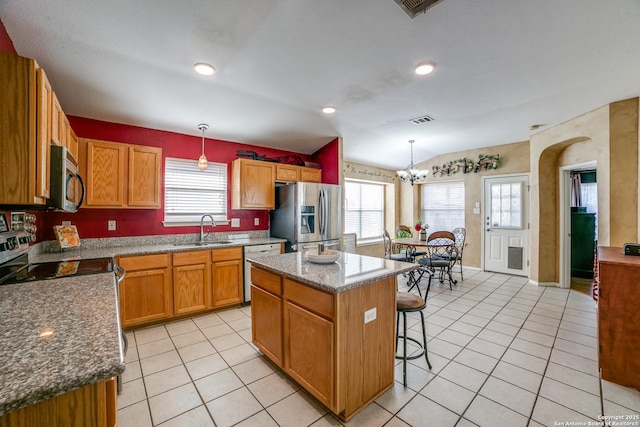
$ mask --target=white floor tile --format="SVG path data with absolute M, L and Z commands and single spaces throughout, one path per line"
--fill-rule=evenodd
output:
M 207 406 L 214 420 L 217 427 L 229 427 L 252 416 L 263 410 L 262 406 L 251 394 L 246 388 L 241 388 L 224 395 L 208 403 Z
M 279 401 L 267 409 L 269 413 L 275 420 L 278 425 L 284 427 L 296 427 L 309 425 L 323 417 L 327 411 L 321 405 L 316 402 L 305 393 L 299 391 Z
M 195 408 L 159 425 L 159 427 L 216 427 L 206 407 L 203 405 Z
M 154 424 L 159 424 L 203 404 L 193 384 L 189 383 L 153 397 L 149 398 L 149 405 L 151 412 L 152 419 Z
M 454 427 L 459 417 L 459 416 L 453 412 L 428 399 L 421 395 L 418 395 L 408 403 L 397 415 L 398 418 L 410 425 L 415 426 L 432 425 L 442 427 Z
M 465 412 L 464 417 L 472 422 L 481 426 L 502 426 L 517 427 L 519 426 L 526 427 L 528 423 L 528 417 L 522 415 L 514 411 L 491 400 L 487 399 L 482 396 L 478 396 L 474 400 L 467 411 Z

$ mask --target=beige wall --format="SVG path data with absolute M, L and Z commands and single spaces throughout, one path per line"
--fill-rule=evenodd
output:
M 472 213 L 476 202 L 482 203 L 482 176 L 489 176 L 529 172 L 529 153 L 530 149 L 528 140 L 523 142 L 493 146 L 480 149 L 450 153 L 432 158 L 419 164 L 420 168 L 432 170 L 434 165 L 439 166 L 453 160 L 464 158 L 477 159 L 479 154 L 490 155 L 499 154 L 501 158 L 498 169 L 490 170 L 482 170 L 477 173 L 464 174 L 460 172 L 446 176 L 434 176 L 430 173 L 427 178 L 426 182 L 456 181 L 463 180 L 465 187 L 465 226 L 467 234 L 463 260 L 464 266 L 481 267 L 481 242 L 483 226 L 481 215 Z M 417 196 L 416 203 L 418 212 L 414 217 L 418 219 L 420 203 Z
M 638 239 L 638 122 L 638 97 L 607 105 L 531 136 L 531 256 L 530 279 L 545 284 L 558 284 L 560 272 L 559 265 L 560 242 L 559 229 L 559 167 L 593 160 L 597 163 L 598 189 L 598 245 L 621 246 L 625 241 Z
M 596 161 L 598 194 L 598 244 L 605 246 L 620 246 L 627 242 L 640 241 L 640 204 L 638 200 L 640 177 L 640 111 L 639 97 L 609 104 L 533 135 L 529 141 L 446 154 L 418 163 L 417 168 L 428 169 L 464 157 L 477 159 L 478 154 L 492 155 L 500 154 L 501 162 L 498 169 L 468 174 L 458 173 L 441 177 L 429 175 L 426 182 L 449 180 L 465 180 L 465 226 L 467 230 L 467 244 L 464 254 L 465 266 L 479 267 L 481 263 L 482 218 L 472 212 L 476 202 L 482 202 L 482 176 L 530 172 L 531 233 L 530 238 L 530 279 L 535 282 L 555 285 L 559 283 L 560 233 L 560 167 Z M 387 201 L 395 200 L 394 207 L 388 213 L 386 228 L 391 231 L 397 223 L 411 225 L 420 215 L 419 185 L 400 184 L 393 171 L 345 162 L 345 177 L 386 182 L 393 193 Z M 381 257 L 383 250 L 381 246 L 358 249 L 359 253 Z

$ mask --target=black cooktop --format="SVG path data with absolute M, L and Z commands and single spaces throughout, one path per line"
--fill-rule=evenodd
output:
M 87 275 L 114 271 L 114 263 L 113 258 L 98 258 L 94 259 L 70 260 L 64 261 L 22 265 L 15 263 L 0 277 L 0 285 L 11 284 L 50 279 L 73 276 Z

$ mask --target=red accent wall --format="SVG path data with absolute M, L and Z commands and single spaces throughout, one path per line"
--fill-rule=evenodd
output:
M 4 25 L 0 19 L 0 51 L 10 52 L 16 54 L 17 54 L 13 42 L 8 34 Z
M 336 138 L 314 153 L 312 155 L 312 161 L 321 165 L 322 165 L 322 179 L 324 183 L 338 185 L 340 176 L 339 163 L 339 139 Z
M 180 227 L 164 227 L 162 223 L 164 213 L 163 209 L 92 209 L 82 208 L 76 213 L 44 212 L 42 221 L 37 222 L 42 225 L 38 238 L 42 240 L 54 240 L 53 225 L 57 225 L 66 220 L 77 226 L 80 238 L 93 238 L 150 235 L 194 233 L 200 231 L 198 226 Z M 163 157 L 197 159 L 201 151 L 201 137 L 187 135 L 72 116 L 69 116 L 70 124 L 79 137 L 142 145 L 162 147 Z M 220 140 L 205 138 L 205 154 L 210 162 L 227 163 L 230 177 L 230 164 L 237 156 L 236 149 L 253 150 L 260 156 L 275 157 L 294 154 L 306 161 L 311 161 L 310 156 L 279 150 Z M 230 225 L 216 227 L 217 232 L 234 232 L 250 230 L 267 230 L 269 226 L 269 212 L 260 210 L 231 210 L 231 196 L 229 187 L 228 196 L 228 217 L 240 219 L 240 228 L 231 228 Z M 337 183 L 337 149 L 337 139 L 315 154 L 314 161 L 323 165 L 323 182 Z M 116 231 L 107 231 L 107 220 L 116 220 Z M 260 225 L 254 227 L 254 218 L 258 218 Z M 332 153 L 336 157 L 331 159 Z

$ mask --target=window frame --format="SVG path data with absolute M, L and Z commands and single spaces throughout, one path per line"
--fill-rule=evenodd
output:
M 421 184 L 420 193 L 420 216 L 423 222 L 427 223 L 429 227 L 427 231 L 429 234 L 435 231 L 451 231 L 455 228 L 460 227 L 465 227 L 466 215 L 466 207 L 465 198 L 466 188 L 464 180 L 452 180 L 448 181 L 438 181 Z M 437 209 L 427 209 L 425 204 L 428 199 L 427 194 L 429 186 L 430 187 L 450 185 L 461 185 L 462 194 L 461 198 L 462 202 L 461 206 L 454 208 L 449 208 L 445 207 Z M 461 213 L 462 219 L 461 224 L 456 224 L 450 229 L 442 228 L 427 217 L 426 212 L 431 210 L 434 211 L 442 211 L 444 210 Z M 451 200 L 457 200 L 455 198 Z
M 345 187 L 344 192 L 344 233 L 356 233 L 358 245 L 362 245 L 382 242 L 383 231 L 385 227 L 386 212 L 385 209 L 386 184 L 378 181 L 371 181 L 347 178 L 345 178 L 344 183 Z M 381 218 L 381 227 L 378 235 L 366 237 L 361 237 L 358 231 L 347 230 L 348 199 L 347 198 L 347 186 L 349 184 L 372 185 L 370 186 L 380 187 L 381 193 L 380 206 L 380 210 L 370 210 L 370 212 L 380 212 Z M 362 214 L 360 214 L 359 228 L 362 229 Z M 359 212 L 363 212 L 361 209 Z
M 176 187 L 168 185 L 167 170 L 170 162 L 174 162 L 176 167 L 178 163 L 182 163 L 183 167 L 191 172 L 191 168 L 189 166 L 193 165 L 193 176 L 198 176 L 198 174 L 210 174 L 214 173 L 217 177 L 211 179 L 219 179 L 221 182 L 213 184 L 217 187 L 209 190 L 211 195 L 221 195 L 225 201 L 219 205 L 223 207 L 223 211 L 213 212 L 214 221 L 216 225 L 224 225 L 229 224 L 229 201 L 228 186 L 229 180 L 227 164 L 218 162 L 208 162 L 208 168 L 204 171 L 198 171 L 197 160 L 172 157 L 166 157 L 163 166 L 164 189 L 163 202 L 163 227 L 174 227 L 200 225 L 201 217 L 212 212 L 200 212 L 191 214 L 192 218 L 176 219 L 178 218 L 171 219 L 168 215 L 167 206 L 176 202 L 173 201 L 169 202 L 167 197 L 170 197 L 171 189 Z M 205 192 L 202 187 L 202 181 L 198 180 L 190 183 L 184 188 L 193 189 L 201 192 Z

